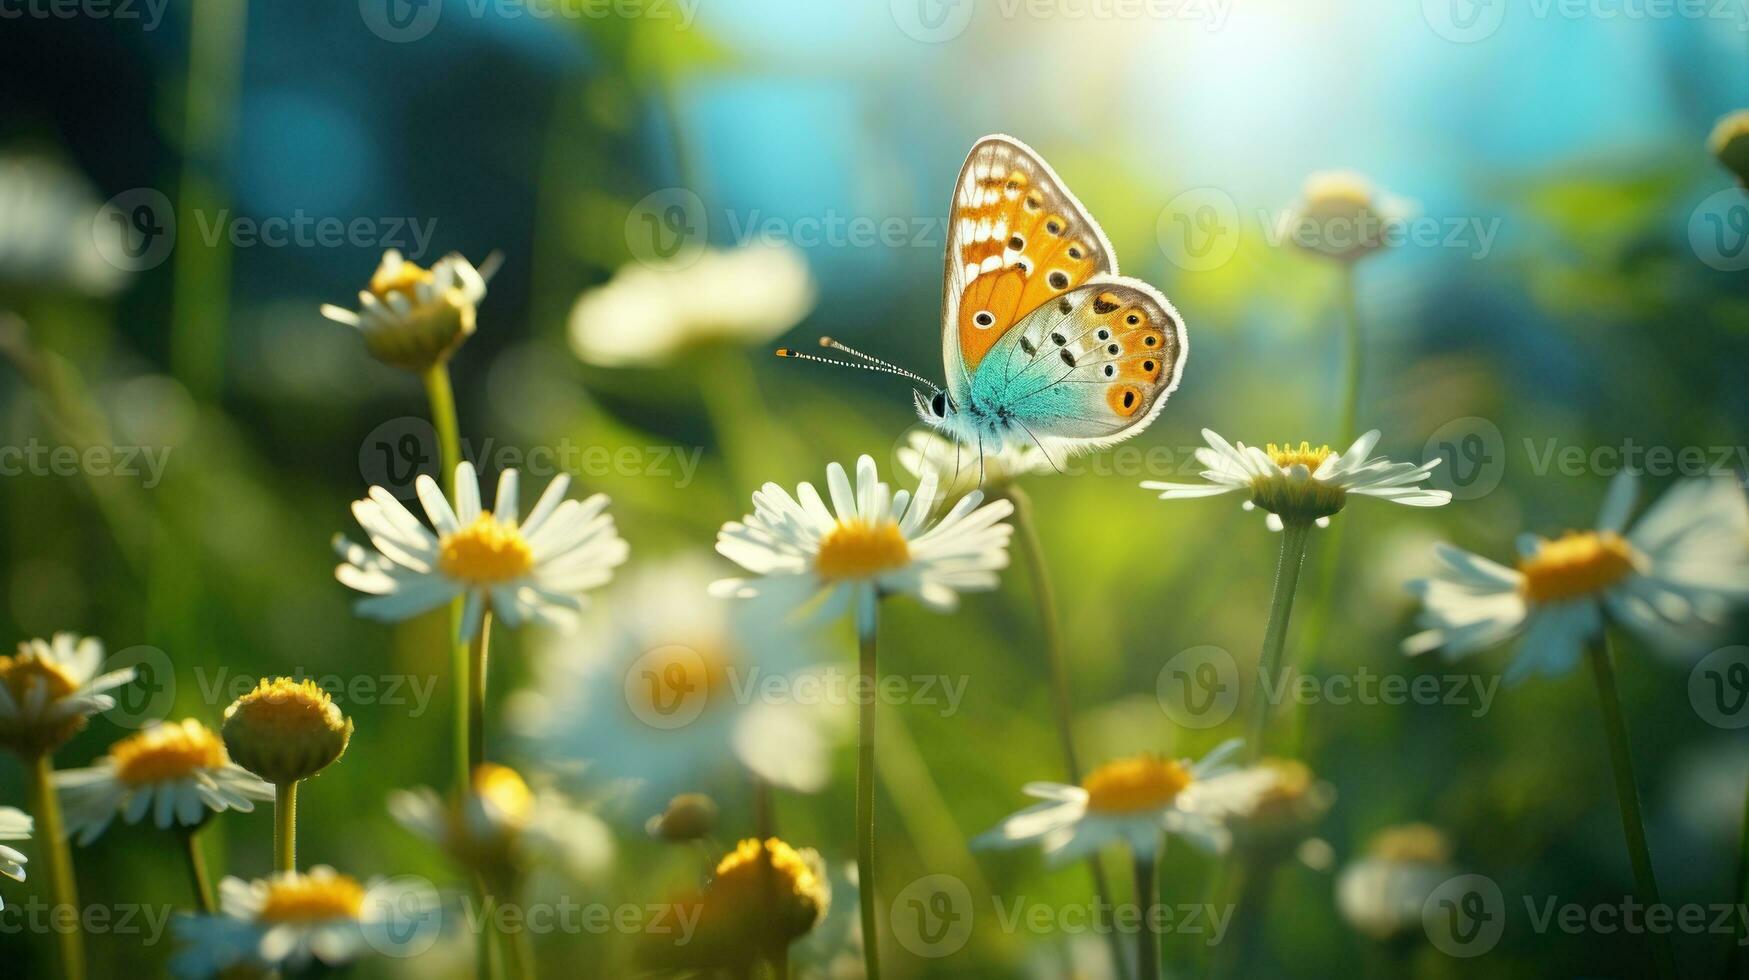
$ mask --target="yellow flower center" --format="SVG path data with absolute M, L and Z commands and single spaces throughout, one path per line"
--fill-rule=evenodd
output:
M 75 680 L 57 664 L 40 658 L 27 649 L 21 649 L 18 654 L 10 656 L 0 656 L 0 683 L 4 683 L 15 702 L 20 702 L 31 688 L 39 685 L 45 688 L 47 695 L 46 702 L 53 702 L 73 692 L 77 687 Z
M 381 269 L 374 273 L 369 285 L 370 291 L 379 298 L 386 301 L 392 293 L 400 293 L 410 302 L 417 302 L 416 288 L 419 284 L 433 282 L 433 275 L 413 262 L 403 262 L 392 273 Z
M 1638 555 L 1624 538 L 1613 532 L 1568 532 L 1560 538 L 1544 542 L 1533 555 L 1520 559 L 1517 567 L 1524 577 L 1521 587 L 1522 594 L 1532 602 L 1555 602 L 1598 594 L 1632 574 L 1637 569 Z
M 119 781 L 132 786 L 150 785 L 182 779 L 197 771 L 221 768 L 228 760 L 223 744 L 217 735 L 193 718 L 177 724 L 164 724 L 117 741 L 109 750 Z
M 896 522 L 888 521 L 875 525 L 854 519 L 837 525 L 822 539 L 815 563 L 816 572 L 827 580 L 842 580 L 868 578 L 888 570 L 904 566 L 909 559 L 909 547 Z
M 478 585 L 489 585 L 519 578 L 533 568 L 534 562 L 531 548 L 517 527 L 499 522 L 486 510 L 469 525 L 443 536 L 440 541 L 439 570 L 452 578 Z
M 476 768 L 473 775 L 474 794 L 508 823 L 515 826 L 526 825 L 533 811 L 534 796 L 520 775 L 508 767 L 485 762 Z
M 806 910 L 823 911 L 829 902 L 829 891 L 809 863 L 796 849 L 779 839 L 771 838 L 762 843 L 755 839 L 742 839 L 734 850 L 721 859 L 707 891 L 708 900 L 712 908 L 758 912 L 777 902 L 805 916 Z
M 1268 456 L 1284 471 L 1297 464 L 1303 464 L 1310 470 L 1315 472 L 1324 461 L 1335 454 L 1327 444 L 1313 447 L 1307 442 L 1303 441 L 1296 447 L 1290 444 L 1278 445 L 1270 442 L 1265 449 Z
M 1081 787 L 1088 793 L 1088 810 L 1105 813 L 1124 814 L 1160 809 L 1170 804 L 1193 780 L 1191 773 L 1177 761 L 1146 755 L 1108 762 L 1085 776 Z
M 277 877 L 270 882 L 256 921 L 275 923 L 309 923 L 346 919 L 359 920 L 364 905 L 365 889 L 355 879 L 345 875 L 308 875 L 292 873 Z

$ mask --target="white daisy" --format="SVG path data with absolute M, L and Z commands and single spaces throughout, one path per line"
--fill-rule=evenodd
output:
M 1344 867 L 1336 879 L 1336 902 L 1341 915 L 1356 931 L 1381 942 L 1422 929 L 1423 909 L 1430 895 L 1457 872 L 1451 863 L 1451 844 L 1442 832 L 1422 823 L 1387 828 L 1375 835 L 1369 843 L 1366 856 Z
M 501 473 L 494 510 L 482 510 L 474 466 L 464 461 L 456 468 L 456 502 L 453 510 L 434 480 L 422 473 L 415 487 L 435 533 L 419 521 L 387 490 L 372 486 L 366 499 L 353 502 L 353 514 L 370 538 L 374 551 L 336 535 L 334 546 L 345 562 L 335 569 L 339 581 L 370 596 L 354 606 L 359 615 L 383 621 L 400 621 L 440 606 L 461 595 L 467 596 L 459 638 L 471 638 L 487 608 L 513 629 L 530 620 L 567 627 L 574 625 L 584 592 L 608 581 L 629 550 L 618 534 L 603 493 L 580 501 L 563 499 L 570 480 L 564 473 L 553 479 L 526 518 L 519 521 L 518 474 L 513 468 Z
M 85 176 L 51 159 L 31 154 L 0 155 L 0 282 L 35 289 L 49 287 L 96 295 L 110 294 L 126 282 L 127 271 L 142 268 L 158 254 L 149 248 L 156 238 L 145 238 L 133 230 L 132 216 L 98 200 Z M 135 244 L 147 246 L 146 254 L 129 253 Z
M 1674 486 L 1629 530 L 1628 525 L 1637 494 L 1635 477 L 1624 472 L 1612 482 L 1595 530 L 1571 531 L 1553 540 L 1521 535 L 1517 568 L 1510 568 L 1445 544 L 1435 550 L 1444 567 L 1433 577 L 1409 583 L 1423 603 L 1419 632 L 1404 642 L 1404 651 L 1412 656 L 1441 648 L 1448 659 L 1456 659 L 1522 635 L 1523 643 L 1506 676 L 1509 683 L 1535 673 L 1554 675 L 1569 670 L 1604 627 L 1605 615 L 1676 656 L 1703 650 L 1724 622 L 1732 604 L 1749 598 L 1749 505 L 1742 490 L 1723 479 L 1682 481 Z
M 759 577 L 722 580 L 711 587 L 715 594 L 741 597 L 762 597 L 783 605 L 798 605 L 825 593 L 821 617 L 836 615 L 854 604 L 865 622 L 872 622 L 872 609 L 880 595 L 910 593 L 935 611 L 955 609 L 959 592 L 991 590 L 998 584 L 997 572 L 1008 564 L 1007 545 L 1013 529 L 1001 521 L 1013 512 L 1012 504 L 1004 499 L 982 506 L 983 494 L 975 490 L 961 498 L 936 522 L 929 518 L 938 496 L 938 476 L 926 471 L 915 496 L 879 481 L 873 459 L 865 454 L 858 461 L 854 488 L 842 466 L 834 462 L 827 468 L 831 510 L 810 483 L 800 484 L 794 497 L 773 482 L 753 494 L 754 513 L 721 528 L 716 550 Z
M 1285 521 L 1327 527 L 1330 517 L 1342 510 L 1349 495 L 1370 496 L 1409 506 L 1434 507 L 1450 502 L 1451 493 L 1419 486 L 1440 462 L 1437 458 L 1422 464 L 1395 462 L 1383 457 L 1367 458 L 1381 436 L 1378 429 L 1365 433 L 1343 453 L 1335 453 L 1327 446 L 1313 447 L 1303 441 L 1299 446 L 1269 444 L 1263 449 L 1227 441 L 1212 430 L 1202 430 L 1208 446 L 1197 450 L 1196 457 L 1207 469 L 1201 474 L 1208 482 L 1201 485 L 1143 481 L 1142 488 L 1161 491 L 1160 500 L 1187 499 L 1239 492 L 1249 495 L 1243 505 L 1246 510 L 1261 508 L 1270 513 L 1267 522 L 1271 530 L 1281 531 Z
M 953 500 L 981 487 L 996 493 L 1022 476 L 1055 472 L 1055 466 L 1039 447 L 1031 443 L 1010 444 L 993 453 L 987 453 L 980 459 L 975 451 L 968 452 L 964 445 L 931 429 L 918 428 L 910 432 L 896 454 L 900 466 L 920 480 L 927 468 L 935 471 L 943 499 Z
M 584 881 L 598 880 L 612 865 L 615 847 L 610 830 L 593 812 L 577 807 L 553 789 L 532 790 L 513 768 L 485 762 L 474 770 L 472 790 L 459 808 L 428 787 L 393 792 L 387 801 L 390 814 L 404 827 L 443 848 L 457 863 L 489 875 L 520 873 L 536 866 L 553 867 Z
M 1282 215 L 1279 229 L 1295 246 L 1314 254 L 1345 261 L 1353 261 L 1395 244 L 1403 225 L 1416 211 L 1414 203 L 1379 190 L 1369 178 L 1351 171 L 1324 171 L 1311 173 L 1305 180 L 1301 198 Z
M 231 809 L 251 813 L 255 802 L 274 799 L 273 787 L 232 762 L 220 737 L 192 717 L 179 723 L 162 723 L 117 741 L 93 767 L 55 772 L 53 780 L 65 806 L 67 833 L 83 846 L 95 840 L 119 813 L 128 824 L 137 823 L 150 813 L 157 828 L 167 829 L 174 825 L 190 828 L 199 826 L 212 814 Z
M 328 304 L 321 306 L 323 316 L 358 329 L 373 357 L 393 366 L 422 371 L 443 361 L 475 331 L 477 306 L 486 293 L 486 282 L 496 265 L 496 258 L 489 258 L 481 271 L 457 253 L 443 257 L 428 270 L 404 259 L 398 250 L 387 250 L 367 289 L 359 293 L 360 310 L 355 311 Z
M 510 721 L 532 741 L 533 750 L 560 759 L 589 758 L 589 776 L 620 782 L 640 815 L 677 793 L 696 789 L 740 765 L 774 787 L 816 793 L 828 782 L 832 750 L 849 729 L 846 704 L 830 704 L 827 667 L 810 668 L 808 640 L 799 627 L 744 604 L 705 595 L 713 570 L 701 561 L 679 559 L 658 563 L 617 585 L 605 612 L 576 634 L 555 639 L 537 656 L 535 683 L 510 703 Z M 799 692 L 820 693 L 820 697 L 798 697 Z
M 1220 745 L 1199 762 L 1144 755 L 1111 761 L 1090 772 L 1079 786 L 1046 782 L 1027 783 L 1022 792 L 1046 801 L 1014 814 L 973 842 L 979 847 L 1011 847 L 1038 841 L 1052 864 L 1058 866 L 1094 853 L 1113 843 L 1127 843 L 1139 857 L 1150 857 L 1158 851 L 1163 832 L 1182 837 L 1203 851 L 1223 853 L 1232 841 L 1227 821 L 1250 813 L 1276 783 L 1275 773 L 1263 768 L 1240 769 L 1228 764 L 1243 742 L 1235 738 Z
M 171 961 L 170 972 L 182 978 L 208 978 L 235 967 L 274 971 L 290 976 L 309 969 L 338 969 L 372 954 L 411 955 L 423 941 L 431 939 L 441 915 L 435 906 L 436 893 L 426 882 L 405 879 L 362 883 L 327 866 L 315 866 L 307 872 L 283 872 L 254 882 L 229 877 L 220 882 L 220 913 L 179 916 L 173 928 L 184 947 Z
M 33 830 L 33 818 L 14 807 L 0 807 L 0 840 L 25 840 L 30 838 Z M 26 877 L 25 866 L 29 859 L 22 852 L 0 843 L 0 874 L 18 881 L 24 881 Z M 0 900 L 0 910 L 5 907 Z
M 621 268 L 607 284 L 580 295 L 570 315 L 569 330 L 573 350 L 583 362 L 608 367 L 659 365 L 690 349 L 713 342 L 747 345 L 765 343 L 800 323 L 813 306 L 816 291 L 806 262 L 799 251 L 785 244 L 755 244 L 728 250 L 706 249 L 693 262 L 656 265 L 633 264 Z
M 108 692 L 135 679 L 133 667 L 102 673 L 104 651 L 101 641 L 65 632 L 55 634 L 51 640 L 33 639 L 19 645 L 17 654 L 0 657 L 0 745 L 25 754 L 54 749 L 83 728 L 91 715 L 110 709 L 116 703 Z

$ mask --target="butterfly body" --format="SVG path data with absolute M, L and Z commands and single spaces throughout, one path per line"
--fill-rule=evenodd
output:
M 1151 422 L 1180 378 L 1186 354 L 1185 327 L 1175 308 L 1150 284 L 1119 275 L 1110 244 L 1097 224 L 1038 155 L 1010 136 L 988 136 L 976 143 L 961 171 L 954 197 L 944 275 L 943 353 L 948 385 L 944 391 L 915 399 L 920 417 L 958 442 L 984 453 L 1032 442 L 1052 458 L 1093 449 L 1133 436 Z

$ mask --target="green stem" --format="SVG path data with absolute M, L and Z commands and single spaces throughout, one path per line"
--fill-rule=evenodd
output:
M 471 729 L 469 716 L 471 655 L 470 644 L 459 637 L 465 598 L 459 597 L 451 603 L 449 636 L 455 690 L 452 751 L 454 792 L 458 799 L 465 796 L 471 784 Z M 427 370 L 422 377 L 429 401 L 432 421 L 439 443 L 441 481 L 452 501 L 454 497 L 456 468 L 461 461 L 459 427 L 454 396 L 447 363 L 438 363 Z
M 1746 794 L 1740 848 L 1731 897 L 1732 902 L 1749 904 L 1749 794 Z M 1743 945 L 1745 939 L 1743 917 L 1739 914 L 1733 933 L 1736 942 L 1731 943 L 1728 953 L 1725 977 L 1729 978 L 1741 976 L 1741 964 Z
M 71 909 L 69 928 L 56 930 L 60 951 L 63 977 L 67 980 L 82 980 L 85 976 L 85 958 L 80 925 L 82 918 L 72 860 L 57 795 L 53 785 L 53 763 L 49 752 L 40 752 L 31 761 L 30 801 L 43 856 L 46 862 L 55 906 Z
M 1599 698 L 1625 839 L 1640 901 L 1649 908 L 1661 904 L 1646 836 L 1637 786 L 1633 770 L 1629 737 L 1617 687 L 1608 635 L 1605 631 L 1587 650 Z M 1663 980 L 1675 980 L 1677 973 L 1673 950 L 1667 933 L 1653 931 L 1649 935 L 1658 976 Z
M 1156 874 L 1156 858 L 1150 853 L 1137 852 L 1134 857 L 1135 901 L 1140 912 L 1140 925 L 1137 932 L 1137 976 L 1142 980 L 1160 980 L 1159 938 L 1152 926 L 1152 908 L 1155 902 Z
M 275 860 L 274 867 L 276 872 L 292 872 L 296 870 L 296 835 L 297 781 L 276 784 L 274 846 Z
M 874 869 L 874 833 L 875 697 L 859 698 L 858 757 L 856 797 L 857 865 L 859 880 L 859 901 L 866 977 L 870 980 L 879 980 L 879 934 L 876 918 L 876 879 Z M 857 629 L 859 644 L 859 665 L 861 689 L 868 692 L 876 690 L 877 670 L 878 599 L 857 596 Z
M 205 860 L 198 834 L 199 828 L 185 828 L 179 831 L 184 842 L 192 889 L 197 905 L 201 912 L 214 915 L 216 909 Z
M 1259 683 L 1254 690 L 1245 749 L 1247 759 L 1254 763 L 1260 756 L 1272 708 L 1262 680 L 1266 677 L 1273 679 L 1282 661 L 1287 629 L 1312 524 L 1296 522 L 1286 525 L 1281 532 L 1281 546 L 1264 640 L 1258 663 Z
M 1342 265 L 1340 292 L 1344 323 L 1345 386 L 1343 395 L 1340 434 L 1341 445 L 1345 448 L 1357 438 L 1358 414 L 1364 359 L 1363 332 L 1357 298 L 1355 263 L 1349 262 Z
M 535 974 L 531 935 L 526 920 L 514 932 L 500 929 L 500 947 L 503 953 L 506 975 L 514 980 L 534 980 Z M 518 894 L 520 889 L 513 887 L 507 890 L 513 898 L 519 900 Z
M 1066 657 L 1063 649 L 1054 588 L 1037 530 L 1031 499 L 1020 486 L 1012 485 L 1004 491 L 1014 508 L 1013 524 L 1016 530 L 1017 549 L 1025 566 L 1039 612 L 1042 636 L 1051 682 L 1057 727 L 1069 782 L 1079 784 L 1082 776 L 1073 730 L 1073 703 Z M 1107 937 L 1120 976 L 1127 977 L 1129 972 L 1122 951 L 1121 937 L 1110 925 L 1104 898 L 1111 893 L 1099 856 L 1096 852 L 1087 859 L 1092 881 L 1094 905 L 1101 930 Z
M 485 702 L 488 672 L 489 640 L 493 617 L 489 609 L 482 613 L 479 629 L 469 646 L 468 735 L 468 757 L 469 773 L 474 772 L 485 760 Z

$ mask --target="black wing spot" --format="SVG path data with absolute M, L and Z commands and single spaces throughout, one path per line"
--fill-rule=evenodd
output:
M 1061 347 L 1066 344 L 1066 339 L 1065 335 L 1059 332 L 1054 332 L 1049 336 L 1054 345 Z
M 1077 246 L 1071 246 L 1067 251 L 1068 258 L 1079 260 L 1083 254 L 1081 249 Z
M 1094 307 L 1095 314 L 1104 315 L 1110 313 L 1118 308 L 1118 304 L 1107 301 L 1103 296 L 1095 298 Z
M 1019 341 L 1019 346 L 1026 355 L 1031 356 L 1036 353 L 1036 346 L 1030 340 L 1023 336 Z
M 1064 298 L 1059 301 L 1058 308 L 1060 313 L 1064 315 L 1070 314 L 1073 309 L 1073 304 L 1069 299 Z
M 1144 372 L 1151 372 L 1155 370 L 1156 362 L 1152 360 L 1145 360 L 1142 365 Z
M 1066 288 L 1069 284 L 1069 279 L 1067 275 L 1060 270 L 1055 270 L 1049 274 L 1048 281 L 1050 286 L 1055 289 L 1061 290 Z
M 1144 338 L 1144 344 L 1151 347 L 1156 346 L 1158 342 L 1158 338 L 1152 335 L 1150 335 Z
M 1116 355 L 1120 353 L 1121 349 L 1120 345 L 1113 343 L 1108 346 L 1107 349 L 1108 353 L 1112 355 Z
M 1116 366 L 1109 363 L 1104 366 L 1104 375 L 1108 378 L 1114 377 L 1116 373 Z
M 1110 339 L 1110 332 L 1102 327 L 1096 333 L 1097 340 L 1104 341 Z
M 1136 395 L 1134 391 L 1125 391 L 1123 397 L 1123 405 L 1126 409 L 1134 406 L 1136 399 Z
M 978 311 L 973 318 L 974 322 L 977 326 L 986 328 L 991 326 L 995 323 L 993 315 L 988 311 Z
M 1064 347 L 1060 352 L 1061 359 L 1070 367 L 1074 367 L 1076 363 L 1075 356 Z
M 1008 247 L 1013 250 L 1018 251 L 1024 250 L 1025 244 L 1024 239 L 1018 235 L 1014 235 L 1008 241 Z
M 1047 222 L 1045 227 L 1048 233 L 1054 236 L 1062 234 L 1063 226 L 1060 222 L 1053 219 Z

